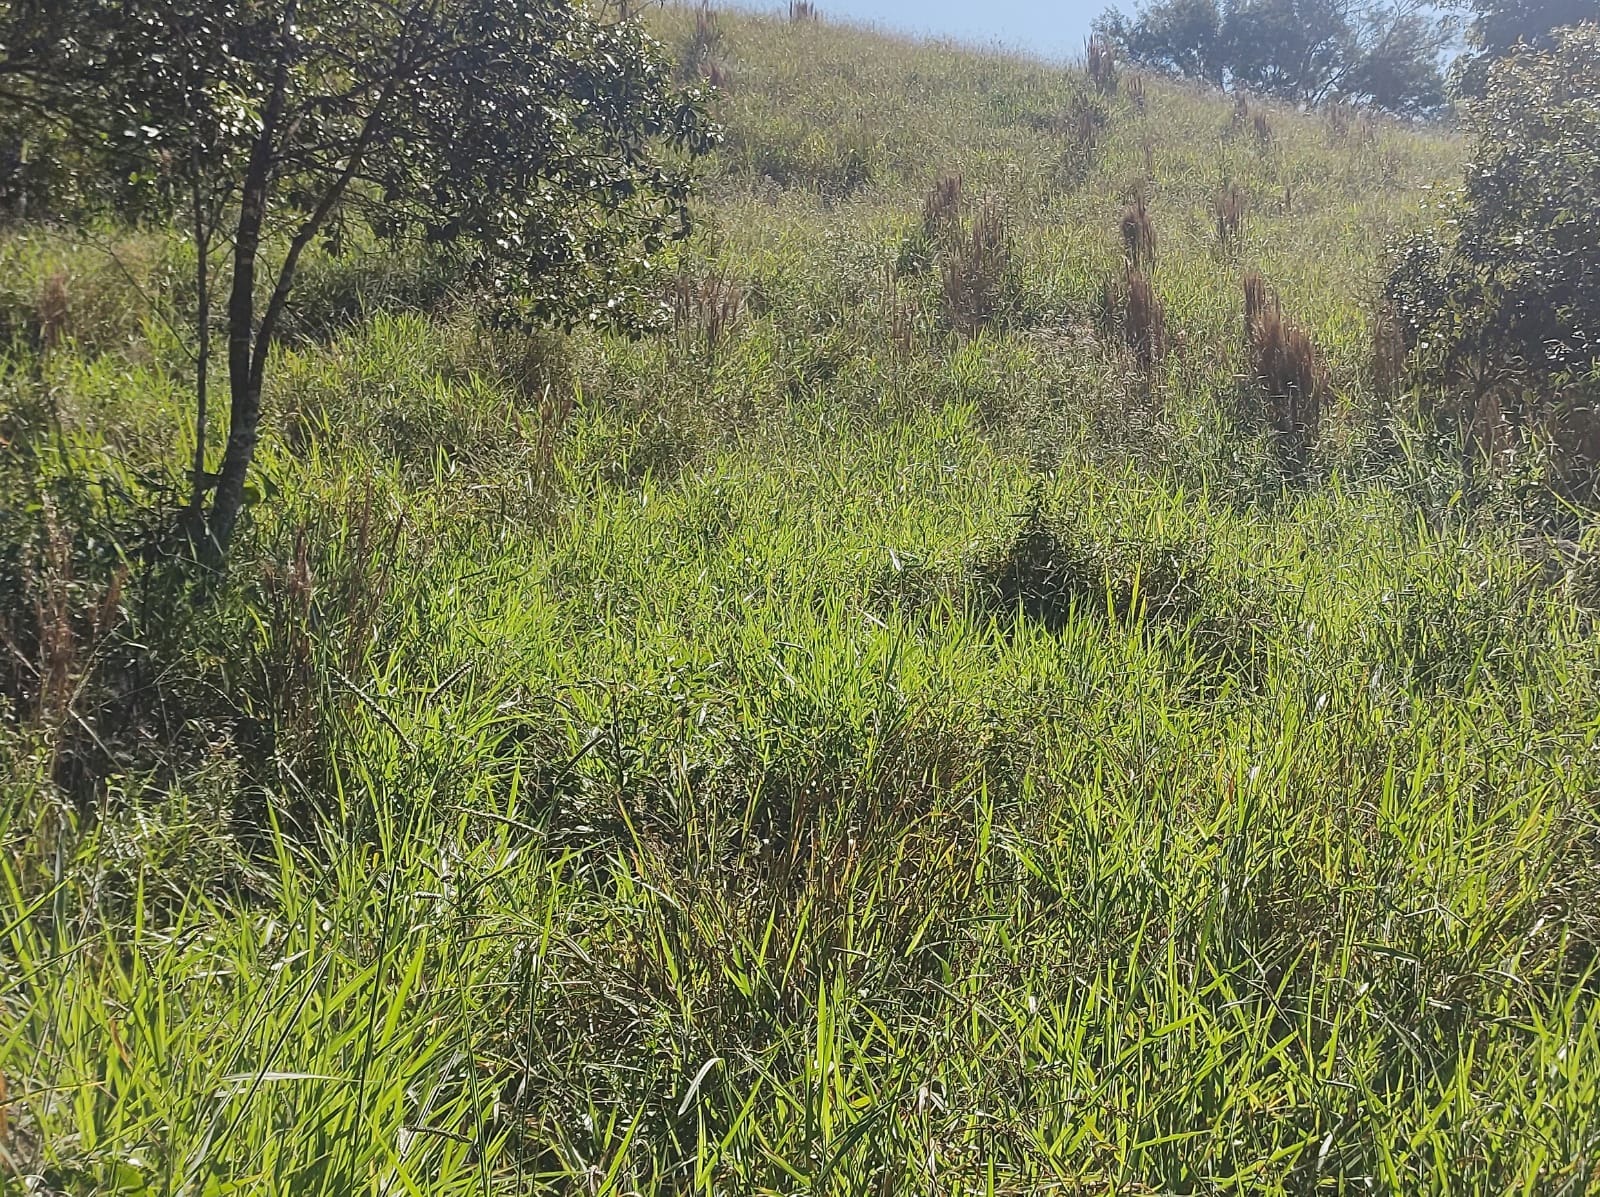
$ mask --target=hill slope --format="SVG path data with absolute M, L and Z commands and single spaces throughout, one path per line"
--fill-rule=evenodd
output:
M 1585 1191 L 1600 1157 L 1596 667 L 1584 569 L 1531 565 L 1516 527 L 1468 518 L 1386 429 L 1372 362 L 1371 295 L 1382 248 L 1460 168 L 1462 149 L 1441 134 L 1257 107 L 1128 74 L 1105 96 L 1080 72 L 825 24 L 667 10 L 661 35 L 692 73 L 715 67 L 728 142 L 709 168 L 698 233 L 665 264 L 673 332 L 637 343 L 591 332 L 523 338 L 481 327 L 421 265 L 359 256 L 316 263 L 271 384 L 261 491 L 231 579 L 195 604 L 169 572 L 115 567 L 149 491 L 186 461 L 185 354 L 162 315 L 181 300 L 182 248 L 160 232 L 8 233 L 6 321 L 36 335 L 12 350 L 2 386 L 9 691 L 0 810 L 0 1072 L 11 1098 L 0 1160 L 49 1192 L 834 1193 Z M 1316 442 L 1295 469 L 1250 378 L 1241 278 L 1257 268 L 1326 361 L 1328 383 Z M 1155 240 L 1132 228 L 1165 335 L 1130 339 L 1122 221 L 1141 197 Z M 1239 234 L 1218 240 L 1217 201 L 1234 185 L 1245 207 Z

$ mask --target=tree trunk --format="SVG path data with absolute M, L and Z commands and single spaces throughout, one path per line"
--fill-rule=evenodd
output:
M 206 444 L 208 417 L 208 377 L 209 369 L 211 300 L 209 278 L 210 230 L 206 223 L 198 179 L 194 185 L 194 214 L 197 261 L 196 273 L 198 318 L 197 323 L 198 340 L 196 370 L 195 446 L 192 466 L 193 474 L 189 518 L 195 533 L 200 531 L 206 483 Z
M 234 274 L 228 307 L 228 352 L 230 395 L 229 435 L 217 479 L 217 489 L 208 521 L 208 553 L 219 561 L 226 555 L 244 503 L 244 488 L 259 435 L 261 372 L 266 346 L 257 342 L 254 294 L 262 231 L 269 195 L 277 129 L 283 114 L 296 3 L 292 0 L 285 9 L 280 52 L 271 93 L 264 110 L 261 130 L 252 148 L 241 193 L 239 218 L 235 236 Z
M 228 355 L 230 394 L 229 433 L 217 480 L 217 488 L 208 521 L 210 551 L 219 558 L 225 556 L 243 506 L 245 483 L 257 443 L 260 412 L 260 388 L 253 373 L 254 323 L 254 288 L 264 196 L 246 189 L 237 233 L 233 285 L 228 308 Z

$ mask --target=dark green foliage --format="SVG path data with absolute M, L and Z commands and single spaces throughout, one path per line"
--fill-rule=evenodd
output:
M 1154 0 L 1131 18 L 1113 9 L 1100 19 L 1098 28 L 1122 47 L 1134 62 L 1222 86 L 1229 84 L 1297 104 L 1313 105 L 1337 99 L 1404 113 L 1430 112 L 1444 105 L 1444 77 L 1437 63 L 1452 34 L 1449 23 L 1407 0 L 1222 0 Z
M 1099 616 L 1116 623 L 1175 622 L 1182 624 L 1202 613 L 1207 599 L 1208 574 L 1203 553 L 1196 544 L 1178 541 L 1153 543 L 1117 538 L 1093 538 L 1036 495 L 1012 539 L 985 554 L 974 569 L 981 605 L 999 617 L 1022 617 L 1058 632 L 1074 618 Z
M 1216 0 L 1168 0 L 1141 10 L 1136 20 L 1130 20 L 1120 12 L 1110 11 L 1100 20 L 1105 32 L 1135 61 L 1151 67 L 1222 86 L 1226 72 L 1226 59 L 1222 39 L 1222 12 Z
M 1566 33 L 1553 51 L 1519 51 L 1490 73 L 1485 96 L 1470 113 L 1478 143 L 1444 270 L 1452 308 L 1442 347 L 1447 364 L 1491 354 L 1540 373 L 1588 372 L 1600 361 L 1600 186 L 1600 29 L 1590 25 Z
M 1475 53 L 1463 58 L 1457 84 L 1463 94 L 1476 97 L 1484 93 L 1493 64 L 1509 55 L 1520 44 L 1546 50 L 1554 48 L 1559 40 L 1559 31 L 1565 27 L 1600 18 L 1600 5 L 1594 0 L 1469 0 L 1473 17 L 1467 28 L 1467 39 Z
M 306 251 L 317 238 L 342 242 L 348 223 L 359 222 L 393 248 L 450 247 L 461 273 L 481 289 L 502 321 L 648 326 L 662 315 L 645 278 L 651 257 L 687 230 L 688 156 L 709 150 L 716 136 L 694 94 L 677 90 L 659 48 L 636 21 L 605 22 L 565 0 L 516 5 L 470 0 L 397 8 L 383 0 L 73 0 L 46 6 L 15 0 L 0 8 L 0 119 L 37 110 L 75 134 L 75 145 L 129 185 L 125 204 L 179 215 L 196 246 L 196 439 L 190 507 L 190 531 L 218 556 L 233 536 L 258 438 L 264 374 Z M 213 290 L 211 254 L 226 239 L 233 249 L 226 332 L 230 406 L 228 444 L 217 475 L 208 477 L 205 438 Z M 281 258 L 268 265 L 261 248 L 275 235 L 287 243 Z M 216 490 L 201 532 L 203 499 Z
M 1456 421 L 1478 456 L 1494 458 L 1528 437 L 1548 442 L 1547 463 L 1565 488 L 1589 489 L 1600 455 L 1599 427 L 1593 413 L 1600 356 L 1600 155 L 1600 27 L 1586 24 L 1563 34 L 1554 50 L 1521 49 L 1489 70 L 1483 96 L 1469 110 L 1478 148 L 1448 234 L 1421 237 L 1402 247 L 1388 284 L 1388 298 L 1401 323 L 1417 377 L 1446 392 L 1445 414 Z

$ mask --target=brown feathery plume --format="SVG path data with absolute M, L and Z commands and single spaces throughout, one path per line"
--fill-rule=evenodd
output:
M 1129 268 L 1136 271 L 1148 269 L 1154 265 L 1156 252 L 1156 239 L 1153 225 L 1144 197 L 1140 194 L 1124 213 L 1120 227 L 1126 257 Z
M 1319 440 L 1321 415 L 1329 385 L 1326 370 L 1308 333 L 1284 317 L 1280 300 L 1257 271 L 1248 272 L 1243 280 L 1245 325 L 1254 383 L 1263 404 L 1274 447 L 1285 472 L 1297 480 L 1306 477 Z

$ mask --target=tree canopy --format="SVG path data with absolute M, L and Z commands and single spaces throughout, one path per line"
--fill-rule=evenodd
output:
M 1391 292 L 1414 338 L 1446 374 L 1461 374 L 1486 361 L 1538 379 L 1588 377 L 1600 370 L 1600 226 L 1594 218 L 1600 199 L 1600 25 L 1587 24 L 1566 29 L 1547 51 L 1525 44 L 1494 65 L 1486 74 L 1483 96 L 1467 107 L 1477 146 L 1445 240 L 1413 244 L 1391 283 Z
M 1543 50 L 1554 49 L 1561 29 L 1583 22 L 1600 20 L 1600 3 L 1595 0 L 1468 0 L 1472 17 L 1467 28 L 1467 41 L 1474 52 L 1463 61 L 1459 81 L 1460 91 L 1469 96 L 1481 95 L 1486 89 L 1490 68 L 1520 44 Z
M 1388 281 L 1387 296 L 1410 352 L 1413 371 L 1444 395 L 1443 412 L 1463 412 L 1474 428 L 1498 412 L 1543 455 L 1543 464 L 1567 492 L 1592 502 L 1600 491 L 1600 226 L 1594 219 L 1600 195 L 1600 25 L 1589 23 L 1565 28 L 1546 49 L 1523 43 L 1485 70 L 1481 95 L 1464 105 L 1477 146 L 1447 225 L 1402 247 Z
M 1134 61 L 1151 67 L 1220 85 L 1236 85 L 1295 104 L 1312 105 L 1331 100 L 1345 100 L 1403 113 L 1427 112 L 1445 104 L 1445 81 L 1439 59 L 1452 34 L 1449 22 L 1418 0 L 1158 0 L 1152 0 L 1131 17 L 1112 9 L 1096 25 Z
M 121 205 L 181 214 L 199 248 L 196 509 L 203 489 L 215 488 L 207 535 L 219 547 L 231 537 L 256 439 L 264 373 L 305 249 L 358 220 L 389 242 L 449 251 L 462 275 L 477 279 L 502 318 L 561 322 L 596 321 L 636 325 L 649 318 L 641 270 L 665 239 L 685 231 L 689 158 L 708 149 L 716 134 L 695 94 L 678 89 L 660 51 L 635 20 L 603 21 L 575 0 L 0 0 L 0 119 L 47 121 L 116 181 Z M 216 477 L 203 469 L 211 251 L 224 244 L 231 253 L 226 337 L 231 406 L 227 449 Z

